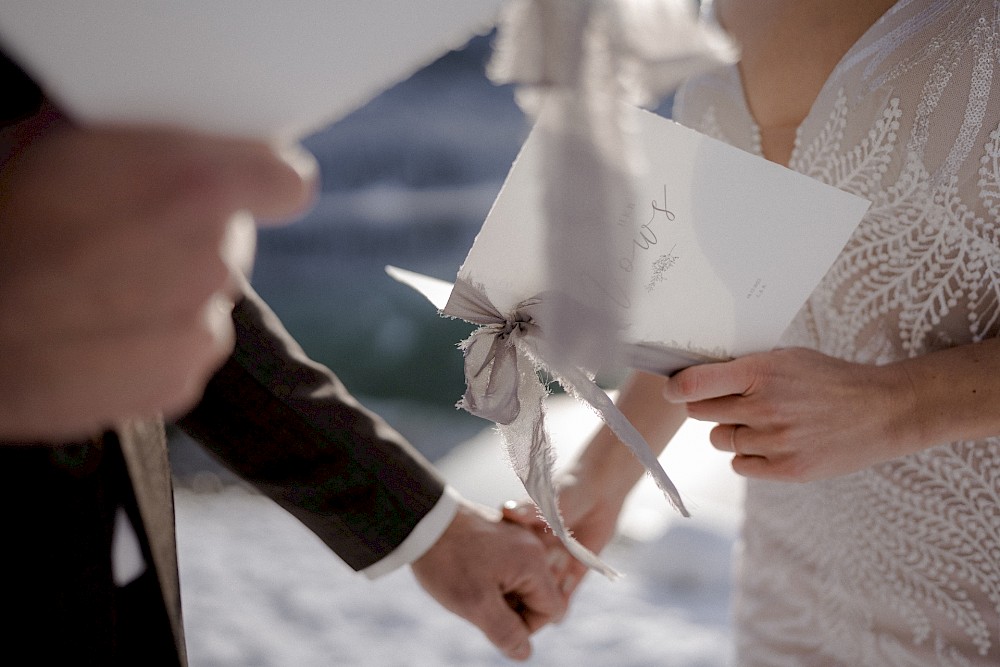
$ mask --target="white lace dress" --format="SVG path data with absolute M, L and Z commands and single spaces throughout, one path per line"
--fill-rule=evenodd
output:
M 790 165 L 793 169 L 869 199 L 874 204 L 857 231 L 785 336 L 785 344 L 805 346 L 851 361 L 880 364 L 1000 334 L 1000 3 L 993 1 L 901 0 L 852 47 L 833 72 L 800 129 Z M 738 665 L 838 665 L 886 667 L 900 665 L 1000 665 L 1000 437 L 982 441 L 949 443 L 845 477 L 806 485 L 751 481 L 748 486 L 736 605 Z M 727 67 L 690 81 L 678 96 L 674 114 L 680 122 L 759 155 L 759 134 L 745 102 L 737 68 Z

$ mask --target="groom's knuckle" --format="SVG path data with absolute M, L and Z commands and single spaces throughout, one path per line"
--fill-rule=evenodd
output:
M 482 625 L 488 615 L 487 597 L 479 586 L 469 585 L 457 585 L 450 592 L 450 597 L 453 605 L 462 610 L 462 614 L 478 625 Z
M 474 610 L 478 614 L 482 616 L 488 615 L 489 601 L 487 596 L 483 590 L 477 586 L 467 586 L 462 588 L 459 594 L 465 605 Z

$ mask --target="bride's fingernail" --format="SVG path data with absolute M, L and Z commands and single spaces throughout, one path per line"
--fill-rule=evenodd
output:
M 564 594 L 570 593 L 574 588 L 576 584 L 577 580 L 574 575 L 568 575 L 563 581 L 561 585 L 561 589 Z

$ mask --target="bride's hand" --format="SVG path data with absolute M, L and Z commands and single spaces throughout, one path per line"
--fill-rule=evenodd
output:
M 692 367 L 673 376 L 663 393 L 669 402 L 686 403 L 689 417 L 720 423 L 711 431 L 712 446 L 734 454 L 732 465 L 737 473 L 746 476 L 788 481 L 810 481 L 851 473 L 904 454 L 901 434 L 907 431 L 906 416 L 912 412 L 913 393 L 907 376 L 896 367 L 849 363 L 808 349 L 796 348 L 746 356 L 729 362 Z
M 621 504 L 605 499 L 599 488 L 589 485 L 575 474 L 565 474 L 558 480 L 559 496 L 559 506 L 566 525 L 579 542 L 595 553 L 599 553 L 610 541 L 614 535 Z M 503 508 L 504 519 L 530 528 L 538 534 L 546 545 L 549 566 L 565 595 L 571 596 L 589 569 L 569 553 L 540 516 L 534 503 L 529 500 L 507 502 Z

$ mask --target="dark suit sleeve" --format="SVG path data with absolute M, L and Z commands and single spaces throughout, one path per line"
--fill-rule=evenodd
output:
M 5 92 L 0 98 L 0 127 L 12 124 L 36 114 L 41 107 L 43 100 L 43 93 L 36 83 L 27 76 L 20 67 L 8 58 L 4 52 L 0 51 L 0 85 Z
M 394 550 L 441 497 L 444 485 L 429 463 L 381 419 L 358 405 L 331 371 L 307 358 L 276 317 L 255 293 L 249 292 L 235 308 L 236 348 L 228 361 L 210 381 L 200 404 L 178 424 L 237 474 L 246 479 L 302 521 L 355 570 L 364 569 Z

